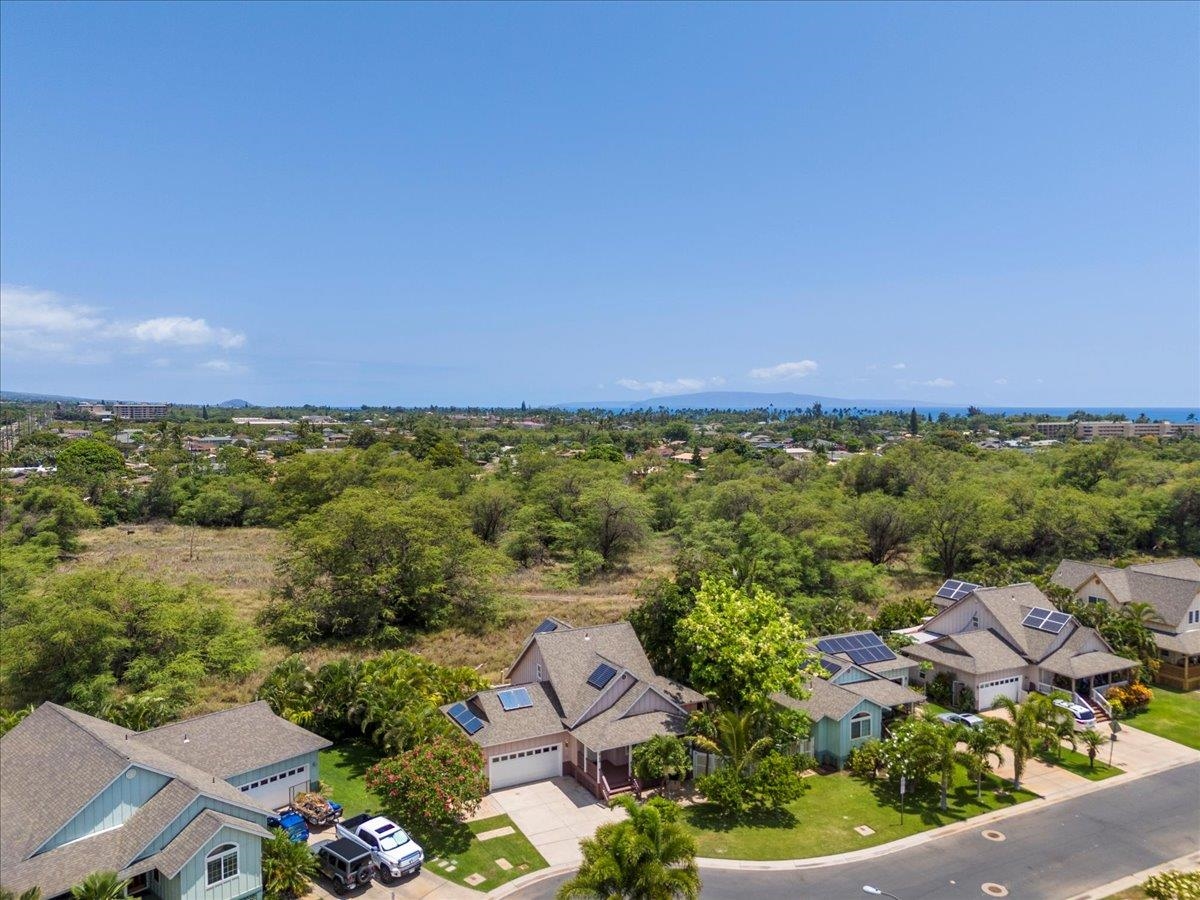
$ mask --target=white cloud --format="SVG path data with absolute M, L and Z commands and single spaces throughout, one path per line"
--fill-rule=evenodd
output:
M 706 387 L 718 386 L 724 384 L 724 378 L 717 376 L 707 378 L 682 377 L 671 380 L 644 380 L 629 378 L 622 378 L 617 380 L 617 384 L 629 390 L 647 393 L 652 396 L 699 391 Z
M 1008 382 L 1007 378 L 1003 377 L 994 379 L 994 384 L 999 385 L 1006 385 Z
M 752 369 L 748 374 L 754 379 L 771 381 L 778 380 L 788 380 L 806 377 L 817 370 L 818 365 L 815 361 L 806 359 L 799 361 L 782 363 L 772 366 Z
M 149 346 L 190 348 L 217 347 L 228 350 L 244 346 L 245 335 L 227 328 L 209 325 L 204 319 L 184 316 L 165 316 L 130 322 L 109 318 L 99 308 L 70 301 L 55 292 L 22 286 L 0 284 L 0 343 L 5 354 L 51 362 L 83 364 L 111 363 L 114 354 L 140 352 Z M 169 362 L 160 356 L 151 364 L 163 368 Z
M 892 365 L 893 370 L 902 370 L 906 369 L 906 363 L 900 362 Z
M 210 372 L 222 374 L 240 374 L 248 371 L 247 367 L 241 364 L 222 358 L 215 358 L 203 362 L 199 364 L 198 368 Z
M 225 328 L 215 328 L 207 324 L 207 320 L 180 316 L 153 318 L 139 322 L 131 327 L 130 332 L 136 339 L 155 343 L 188 346 L 201 346 L 214 344 L 227 349 L 241 347 L 245 341 L 244 335 Z
M 949 388 L 955 386 L 955 381 L 943 377 L 939 377 L 928 380 L 915 382 L 922 386 L 938 388 Z

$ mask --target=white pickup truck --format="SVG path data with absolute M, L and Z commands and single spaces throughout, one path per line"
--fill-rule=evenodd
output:
M 418 872 L 424 860 L 423 850 L 403 829 L 385 817 L 361 814 L 336 825 L 336 831 L 339 836 L 352 840 L 370 850 L 382 880 L 389 881 Z

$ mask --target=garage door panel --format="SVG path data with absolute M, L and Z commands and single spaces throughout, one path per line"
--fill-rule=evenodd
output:
M 981 710 L 991 709 L 998 697 L 1006 697 L 1014 701 L 1019 701 L 1020 676 L 1014 676 L 1008 678 L 979 683 L 978 694 L 976 698 L 976 707 Z
M 310 782 L 308 765 L 289 767 L 262 777 L 239 788 L 243 793 L 260 803 L 274 809 L 278 809 L 289 805 L 295 794 L 308 789 Z
M 560 776 L 562 772 L 562 744 L 556 744 L 489 757 L 489 771 L 490 789 L 495 790 L 531 782 Z

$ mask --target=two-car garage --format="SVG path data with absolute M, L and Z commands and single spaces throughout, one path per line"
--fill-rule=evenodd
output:
M 1021 679 L 1019 675 L 999 679 L 980 682 L 975 700 L 976 708 L 982 711 L 991 709 L 998 697 L 1007 697 L 1015 702 L 1019 700 L 1020 685 Z
M 495 790 L 520 784 L 562 776 L 562 745 L 559 743 L 501 754 L 489 757 L 489 773 L 490 789 Z

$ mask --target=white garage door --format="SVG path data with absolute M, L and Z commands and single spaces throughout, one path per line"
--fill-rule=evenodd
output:
M 239 790 L 266 806 L 275 809 L 287 806 L 295 794 L 307 790 L 310 782 L 308 768 L 305 764 L 301 766 L 284 769 L 239 787 Z
M 1007 697 L 1014 701 L 1019 699 L 1020 676 L 1014 676 L 1009 678 L 980 683 L 978 695 L 976 699 L 976 705 L 979 710 L 987 710 L 991 708 L 998 697 Z
M 519 784 L 556 777 L 562 775 L 562 752 L 561 743 L 490 757 L 489 761 L 490 789 L 495 790 Z

